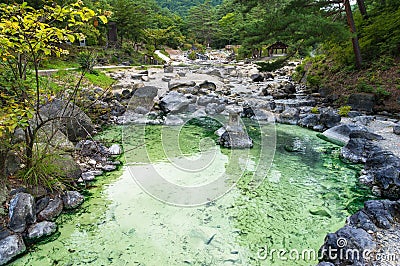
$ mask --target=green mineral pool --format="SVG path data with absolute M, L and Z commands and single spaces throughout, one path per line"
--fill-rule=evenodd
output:
M 178 131 L 174 127 L 148 126 L 113 127 L 106 130 L 99 136 L 103 141 L 124 143 L 126 165 L 118 171 L 100 177 L 86 193 L 86 201 L 76 212 L 62 214 L 57 220 L 59 227 L 58 233 L 52 237 L 30 247 L 28 253 L 14 261 L 12 265 L 205 265 L 316 265 L 317 253 L 327 233 L 335 231 L 344 225 L 346 218 L 362 206 L 363 202 L 372 197 L 367 189 L 358 184 L 356 175 L 360 168 L 343 164 L 339 159 L 339 147 L 318 138 L 314 132 L 294 126 L 280 125 L 260 133 L 249 124 L 248 129 L 255 142 L 254 149 L 240 151 L 235 155 L 230 150 L 222 149 L 214 143 L 217 138 L 213 133 L 218 125 L 198 122 L 187 124 Z M 185 206 L 150 193 L 137 181 L 151 179 L 155 171 L 162 174 L 170 182 L 189 187 L 213 182 L 227 172 L 224 182 L 229 185 L 227 192 L 204 204 Z M 272 164 L 266 166 L 269 170 L 263 173 L 265 179 L 254 181 L 253 174 L 259 164 L 269 163 L 259 158 L 261 134 L 268 135 L 269 130 L 276 132 L 276 146 Z M 187 171 L 177 168 L 191 160 L 200 160 L 204 154 L 213 160 L 204 164 L 202 171 Z M 280 255 L 273 250 L 285 250 Z M 244 153 L 248 160 L 243 162 Z

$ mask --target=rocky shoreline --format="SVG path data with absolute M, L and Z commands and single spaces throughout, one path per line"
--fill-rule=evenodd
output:
M 348 242 L 343 248 L 355 248 L 362 252 L 367 249 L 373 249 L 375 253 L 390 247 L 391 241 L 399 236 L 398 226 L 400 189 L 400 160 L 397 155 L 384 149 L 389 145 L 378 145 L 384 138 L 367 126 L 383 118 L 367 116 L 354 110 L 350 112 L 351 119 L 342 119 L 337 110 L 330 107 L 321 94 L 310 91 L 304 86 L 292 81 L 291 76 L 297 63 L 292 62 L 286 67 L 271 73 L 260 73 L 255 65 L 242 63 L 232 66 L 222 66 L 198 65 L 190 67 L 177 67 L 167 66 L 163 69 L 131 70 L 113 72 L 109 75 L 118 81 L 111 92 L 104 92 L 101 88 L 84 89 L 84 100 L 90 102 L 92 107 L 90 113 L 99 125 L 116 124 L 146 124 L 183 125 L 188 119 L 204 117 L 228 116 L 230 110 L 239 108 L 241 116 L 256 120 L 263 124 L 275 122 L 302 126 L 323 133 L 322 137 L 335 142 L 345 144 L 341 153 L 343 160 L 353 163 L 364 163 L 365 167 L 359 181 L 368 185 L 376 195 L 390 200 L 372 201 L 366 202 L 364 209 L 349 217 L 346 226 L 334 233 L 327 236 L 323 248 L 338 248 L 338 239 L 345 237 Z M 84 197 L 76 191 L 69 191 L 61 193 L 41 193 L 33 196 L 30 191 L 22 189 L 10 192 L 8 228 L 1 228 L 0 239 L 0 265 L 4 264 L 16 256 L 24 252 L 26 248 L 24 241 L 33 241 L 52 234 L 58 229 L 54 221 L 63 210 L 73 209 L 82 203 Z M 84 183 L 92 181 L 105 172 L 115 170 L 121 162 L 112 159 L 122 154 L 122 148 L 115 144 L 108 148 L 99 142 L 90 139 L 77 141 L 95 133 L 95 127 L 87 116 L 80 111 L 78 116 L 75 112 L 80 108 L 71 108 L 74 119 L 64 124 L 61 138 L 68 149 L 74 151 L 69 161 L 73 164 L 71 172 L 75 183 Z M 335 259 L 325 256 L 321 265 L 365 265 L 366 261 L 360 260 L 347 261 Z M 56 101 L 43 108 L 43 113 L 51 114 L 61 109 L 62 101 Z M 399 124 L 396 119 L 389 119 L 391 134 L 397 138 Z M 10 170 L 19 168 L 11 165 Z M 84 130 L 79 130 L 83 124 Z

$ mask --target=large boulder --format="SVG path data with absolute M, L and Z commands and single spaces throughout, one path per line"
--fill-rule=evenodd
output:
M 27 193 L 21 192 L 16 194 L 12 198 L 10 202 L 9 211 L 9 222 L 8 226 L 11 230 L 15 232 L 20 233 L 24 232 L 27 226 L 32 223 L 36 222 L 36 218 L 35 201 L 32 195 Z
M 287 124 L 296 125 L 300 119 L 300 113 L 299 109 L 295 108 L 289 108 L 285 110 L 282 113 L 277 116 L 277 122 L 284 124 Z
M 388 265 L 376 259 L 380 258 L 374 254 L 381 254 L 390 255 L 386 252 L 395 252 L 399 236 L 397 228 L 399 226 L 400 210 L 400 201 L 378 200 L 371 200 L 364 203 L 364 208 L 358 211 L 347 219 L 347 225 L 337 231 L 326 236 L 324 245 L 320 248 L 321 258 L 321 263 L 317 265 L 357 265 L 361 266 L 366 265 Z
M 128 107 L 127 109 L 138 113 L 149 113 L 152 109 L 154 105 L 154 100 L 158 94 L 159 88 L 152 86 L 143 86 L 145 87 L 138 88 L 133 95 L 129 102 Z
M 299 120 L 298 123 L 300 126 L 312 129 L 316 126 L 317 126 L 320 120 L 320 115 L 318 114 L 308 114 Z
M 162 98 L 159 105 L 161 109 L 164 113 L 171 113 L 173 114 L 186 112 L 188 109 L 188 107 L 191 102 L 186 96 L 180 93 L 173 91 L 172 91 Z
M 28 228 L 27 234 L 27 238 L 31 240 L 37 240 L 43 237 L 49 236 L 57 231 L 57 227 L 56 223 L 47 221 L 43 221 L 32 225 Z
M 320 123 L 326 128 L 331 128 L 338 125 L 340 123 L 341 119 L 340 115 L 333 110 L 329 108 L 325 109 L 322 109 L 320 115 Z
M 90 118 L 77 106 L 71 102 L 68 102 L 63 100 L 55 99 L 55 100 L 48 102 L 40 107 L 40 114 L 43 121 L 49 120 L 48 124 L 53 126 L 54 130 L 60 130 L 67 136 L 70 141 L 75 142 L 81 139 L 83 139 L 92 134 L 94 130 L 94 126 L 92 123 Z
M 374 94 L 362 93 L 357 93 L 350 95 L 350 96 L 348 100 L 348 104 L 353 110 L 364 111 L 371 113 L 376 103 L 376 99 Z
M 253 146 L 253 142 L 246 132 L 242 131 L 225 131 L 222 135 L 219 140 L 219 144 L 224 147 L 234 149 L 241 149 L 252 148 Z
M 346 226 L 340 229 L 334 233 L 331 233 L 326 236 L 324 245 L 320 249 L 321 256 L 324 261 L 333 263 L 335 265 L 367 265 L 366 258 L 363 256 L 350 256 L 352 255 L 344 256 L 339 256 L 339 254 L 352 254 L 353 251 L 358 252 L 358 254 L 362 254 L 365 252 L 372 251 L 376 248 L 376 244 L 370 234 L 368 234 L 365 230 L 351 226 Z
M 400 158 L 396 156 L 391 152 L 377 149 L 377 150 L 372 152 L 365 162 L 364 175 L 360 176 L 360 180 L 364 183 L 371 187 L 374 193 L 380 196 L 391 199 L 400 199 Z
M 59 197 L 55 197 L 54 199 L 50 199 L 48 202 L 47 206 L 41 211 L 38 213 L 37 218 L 39 221 L 43 221 L 45 220 L 50 221 L 54 221 L 61 213 L 63 209 L 63 202 L 61 198 Z
M 319 136 L 326 140 L 336 143 L 342 146 L 346 145 L 347 143 L 350 139 L 350 133 L 357 131 L 369 131 L 366 127 L 358 125 L 352 124 L 341 124 L 343 125 L 338 125 L 327 130 L 322 133 L 322 137 L 320 134 Z
M 349 135 L 349 140 L 347 144 L 342 148 L 341 153 L 341 158 L 350 161 L 354 163 L 365 163 L 370 154 L 377 151 L 380 151 L 380 148 L 373 143 L 373 141 L 383 139 L 382 136 L 376 134 L 371 132 L 362 130 L 358 131 L 354 130 Z
M 73 209 L 77 207 L 83 203 L 84 199 L 84 198 L 79 192 L 75 191 L 67 191 L 62 197 L 63 203 L 65 208 L 68 209 Z
M 26 248 L 26 247 L 22 238 L 21 235 L 11 235 L 1 240 L 0 241 L 0 265 L 4 265 L 15 257 L 24 252 L 25 252 Z

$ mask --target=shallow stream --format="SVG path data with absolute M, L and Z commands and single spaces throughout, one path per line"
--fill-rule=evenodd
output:
M 264 179 L 257 188 L 251 174 L 257 169 L 259 148 L 257 132 L 251 133 L 257 145 L 250 151 L 242 151 L 237 157 L 213 144 L 216 139 L 213 133 L 217 125 L 205 125 L 197 122 L 184 127 L 178 132 L 173 128 L 157 126 L 132 126 L 128 129 L 117 127 L 107 129 L 99 138 L 111 142 L 123 142 L 126 153 L 126 164 L 121 170 L 99 178 L 86 195 L 86 201 L 76 212 L 64 214 L 58 218 L 59 232 L 53 238 L 34 246 L 29 253 L 16 260 L 12 265 L 225 265 L 316 265 L 315 255 L 306 259 L 292 251 L 313 250 L 317 252 L 324 240 L 325 235 L 342 227 L 347 217 L 361 207 L 363 202 L 370 197 L 368 190 L 357 184 L 357 167 L 345 165 L 339 159 L 339 147 L 319 139 L 314 132 L 294 126 L 276 125 L 276 148 L 273 162 Z M 157 199 L 167 200 L 161 196 L 146 193 L 134 178 L 150 178 L 154 170 L 171 182 L 187 187 L 213 182 L 227 172 L 224 182 L 229 184 L 230 190 L 222 196 L 203 205 L 184 207 L 166 203 Z M 202 171 L 186 171 L 187 175 L 180 172 L 183 159 L 201 161 L 204 154 L 213 159 L 204 164 Z M 170 147 L 181 147 L 175 151 L 162 145 L 170 142 L 168 137 L 178 136 L 178 144 Z M 272 249 L 285 249 L 288 253 L 280 257 L 275 253 L 270 254 Z M 241 153 L 247 153 L 248 161 L 243 162 Z M 230 178 L 234 172 L 239 178 Z

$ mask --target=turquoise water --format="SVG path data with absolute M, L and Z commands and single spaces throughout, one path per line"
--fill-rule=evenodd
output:
M 361 207 L 363 201 L 370 197 L 369 191 L 358 185 L 356 175 L 358 169 L 341 163 L 338 157 L 339 147 L 318 139 L 315 132 L 292 126 L 276 125 L 276 151 L 270 170 L 264 173 L 265 178 L 259 185 L 253 176 L 254 171 L 267 169 L 269 165 L 259 168 L 258 164 L 268 164 L 269 160 L 260 159 L 260 139 L 263 134 L 272 136 L 274 129 L 266 129 L 262 134 L 249 124 L 248 129 L 256 144 L 252 150 L 244 150 L 233 153 L 214 145 L 216 138 L 213 134 L 218 124 L 193 123 L 178 131 L 174 128 L 155 126 L 148 127 L 132 126 L 123 130 L 119 127 L 110 128 L 99 137 L 111 143 L 123 141 L 126 154 L 126 166 L 119 171 L 100 178 L 88 192 L 83 206 L 75 212 L 61 215 L 58 220 L 59 232 L 50 240 L 34 246 L 29 253 L 16 260 L 12 265 L 314 265 L 317 261 L 298 258 L 287 260 L 273 256 L 259 259 L 265 249 L 303 250 L 308 249 L 317 250 L 322 244 L 326 234 L 335 231 L 344 225 L 346 217 Z M 171 202 L 164 203 L 165 199 L 174 199 L 174 194 L 150 195 L 135 181 L 151 180 L 153 171 L 161 173 L 166 180 L 184 187 L 200 187 L 223 178 L 228 192 L 205 204 L 191 207 L 176 206 Z M 287 152 L 294 146 L 297 152 Z M 201 171 L 196 167 L 203 163 Z M 271 156 L 269 151 L 262 156 Z

